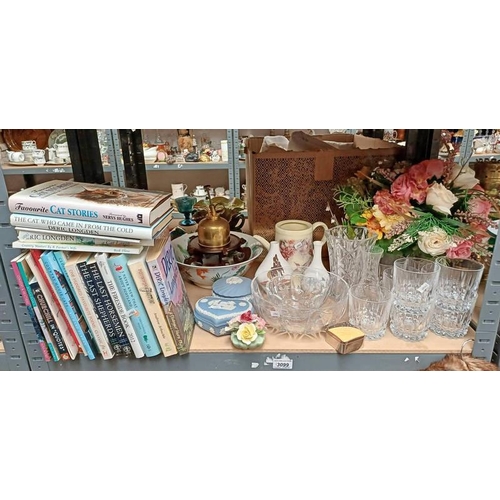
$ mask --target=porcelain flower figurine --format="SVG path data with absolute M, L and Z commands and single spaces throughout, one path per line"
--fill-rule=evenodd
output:
M 260 347 L 264 342 L 266 333 L 265 328 L 266 322 L 258 316 L 248 311 L 230 320 L 224 331 L 231 333 L 231 341 L 236 348 L 243 349 L 254 349 Z

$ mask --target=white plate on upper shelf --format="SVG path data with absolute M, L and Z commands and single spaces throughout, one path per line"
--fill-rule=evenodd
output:
M 67 139 L 66 137 L 65 130 L 64 129 L 57 129 L 53 130 L 48 139 L 48 147 L 52 148 L 56 144 L 60 144 L 67 143 Z

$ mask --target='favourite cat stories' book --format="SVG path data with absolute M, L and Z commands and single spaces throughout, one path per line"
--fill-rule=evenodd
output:
M 8 202 L 9 210 L 14 213 L 18 213 L 60 218 L 133 225 L 140 226 L 150 226 L 170 209 L 170 194 L 164 192 L 144 190 L 78 182 L 69 180 L 52 180 L 24 189 L 10 196 Z

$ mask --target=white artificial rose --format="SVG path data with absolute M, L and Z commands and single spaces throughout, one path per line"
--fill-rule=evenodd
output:
M 451 177 L 452 182 L 452 186 L 459 189 L 471 189 L 477 185 L 479 181 L 475 176 L 475 171 L 471 168 L 467 166 L 462 167 L 456 163 L 453 167 Z
M 442 184 L 435 183 L 429 188 L 426 199 L 426 204 L 432 207 L 436 211 L 447 215 L 451 215 L 450 208 L 459 200 L 456 196 Z
M 448 249 L 452 246 L 453 242 L 452 237 L 448 235 L 445 231 L 439 228 L 435 228 L 431 231 L 425 231 L 419 232 L 418 245 L 421 251 L 434 257 L 436 256 L 445 254 Z

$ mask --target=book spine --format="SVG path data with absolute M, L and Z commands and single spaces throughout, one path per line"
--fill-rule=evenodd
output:
M 104 302 L 105 298 L 103 294 L 107 295 L 107 291 L 98 286 L 92 272 L 93 266 L 84 262 L 79 262 L 77 266 L 88 294 L 94 306 L 97 315 L 102 325 L 104 331 L 109 341 L 112 348 L 116 354 L 123 354 L 130 355 L 131 351 L 130 343 L 125 333 L 124 328 L 118 316 L 111 316 Z
M 32 323 L 45 361 L 50 362 L 53 357 L 50 352 L 39 322 L 37 318 L 29 295 L 19 269 L 16 259 L 11 260 L 12 268 L 23 299 L 23 301 L 26 306 L 28 314 Z
M 26 228 L 37 228 L 60 232 L 71 233 L 76 233 L 89 236 L 105 236 L 120 237 L 140 239 L 152 239 L 154 228 L 148 227 L 130 226 L 126 225 L 97 222 L 91 222 L 79 220 L 64 219 L 32 215 L 28 215 L 16 213 L 12 213 L 10 217 L 10 222 L 12 226 Z
M 108 258 L 107 254 L 103 253 L 95 256 L 102 278 L 110 295 L 129 341 L 135 356 L 138 358 L 144 357 L 144 352 L 140 344 L 135 330 L 117 287 L 114 277 L 108 264 Z
M 162 266 L 156 261 L 150 261 L 148 264 L 149 271 L 154 284 L 166 318 L 167 322 L 176 344 L 179 355 L 186 354 L 188 351 L 184 341 L 183 335 L 178 324 L 177 323 L 174 312 L 172 311 L 170 297 L 167 290 L 166 284 L 167 278 Z
M 30 284 L 35 300 L 47 326 L 48 330 L 53 338 L 61 359 L 66 360 L 71 359 L 57 324 L 56 323 L 53 315 L 47 303 L 39 282 L 34 282 Z
M 177 349 L 165 317 L 162 307 L 158 300 L 155 288 L 148 271 L 144 260 L 128 266 L 141 299 L 152 325 L 163 353 L 165 357 L 177 354 Z
M 77 252 L 88 252 L 92 253 L 97 252 L 123 253 L 128 254 L 138 254 L 143 250 L 142 246 L 133 245 L 127 246 L 116 246 L 94 245 L 83 245 L 67 243 L 54 243 L 30 241 L 29 242 L 16 240 L 12 244 L 12 248 L 27 249 L 34 249 L 49 250 L 53 251 L 57 250 Z
M 60 303 L 56 293 L 52 287 L 43 267 L 40 260 L 40 256 L 37 250 L 33 250 L 27 255 L 26 260 L 35 278 L 38 283 L 55 322 L 58 330 L 65 344 L 68 354 L 73 360 L 79 352 L 79 347 L 76 335 L 70 327 L 69 321 L 66 316 Z
M 129 246 L 132 244 L 126 241 L 118 243 L 118 239 L 111 240 L 95 238 L 96 237 L 82 237 L 64 233 L 57 234 L 53 233 L 48 234 L 21 230 L 18 233 L 18 240 L 24 242 L 28 243 L 32 242 L 37 243 L 67 244 L 82 245 L 107 246 Z M 138 242 L 141 240 L 133 240 Z
M 107 236 L 103 236 L 93 235 L 89 236 L 76 233 L 67 234 L 66 232 L 35 228 L 14 227 L 19 236 L 19 240 L 29 240 L 37 235 L 64 236 L 80 239 L 83 243 L 93 242 L 97 242 L 97 244 L 102 244 L 98 242 L 114 242 L 127 243 L 146 246 L 151 246 L 154 244 L 154 240 L 141 240 L 137 239 Z M 20 237 L 22 233 L 23 237 Z M 151 244 L 145 244 L 151 242 Z
M 89 345 L 92 352 L 96 351 L 96 347 L 91 345 L 93 341 L 89 332 L 88 326 L 66 280 L 57 260 L 52 252 L 44 252 L 41 256 L 47 275 L 51 282 L 65 312 L 78 338 L 79 343 L 83 346 Z M 85 352 L 89 352 L 85 346 Z
M 121 347 L 115 348 L 110 342 L 105 332 L 104 326 L 97 310 L 96 305 L 91 296 L 84 282 L 79 269 L 75 266 L 67 268 L 64 263 L 69 282 L 75 291 L 75 297 L 78 297 L 81 309 L 93 334 L 95 340 L 103 357 L 105 353 L 111 350 L 119 355 L 122 351 Z
M 138 337 L 141 346 L 146 356 L 151 357 L 160 354 L 161 350 L 152 326 L 129 271 L 127 264 L 127 257 L 123 255 L 118 255 L 108 258 L 109 267 L 112 273 L 125 306 L 131 313 L 130 319 Z

